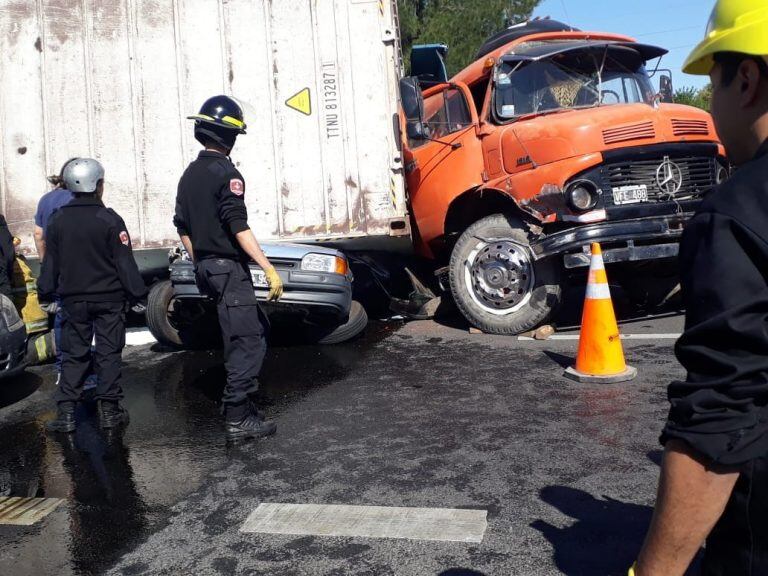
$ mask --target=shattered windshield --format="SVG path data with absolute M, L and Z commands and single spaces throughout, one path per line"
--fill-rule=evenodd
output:
M 509 121 L 521 116 L 563 110 L 607 105 L 641 103 L 651 104 L 655 95 L 641 58 L 614 57 L 610 52 L 580 51 L 576 50 L 537 61 L 514 61 L 502 62 L 496 73 L 494 102 L 496 117 L 502 121 Z

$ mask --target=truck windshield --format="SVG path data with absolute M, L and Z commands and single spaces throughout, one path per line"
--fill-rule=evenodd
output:
M 652 104 L 654 95 L 652 86 L 642 61 L 633 57 L 634 63 L 625 58 L 617 59 L 609 55 L 575 51 L 533 62 L 519 61 L 503 62 L 497 70 L 494 99 L 496 117 L 503 122 L 513 120 L 521 116 L 563 110 L 622 104 L 643 103 Z

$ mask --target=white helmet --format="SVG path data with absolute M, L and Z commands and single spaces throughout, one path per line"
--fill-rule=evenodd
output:
M 63 178 L 65 186 L 70 192 L 77 193 L 95 193 L 99 182 L 104 179 L 105 172 L 103 167 L 98 161 L 88 158 L 78 158 L 68 164 L 65 169 L 63 174 Z

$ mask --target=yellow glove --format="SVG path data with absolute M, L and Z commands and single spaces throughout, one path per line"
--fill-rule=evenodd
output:
M 637 563 L 636 563 L 629 569 L 628 576 L 636 576 L 636 572 L 635 570 L 637 566 Z
M 274 267 L 269 267 L 265 272 L 266 278 L 270 288 L 268 296 L 268 301 L 273 302 L 277 302 L 282 297 L 284 289 L 282 281 L 278 273 Z

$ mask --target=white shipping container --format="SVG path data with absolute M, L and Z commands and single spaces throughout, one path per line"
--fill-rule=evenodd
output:
M 397 84 L 402 71 L 395 0 L 0 0 L 0 206 L 26 253 L 34 253 L 32 221 L 39 197 L 51 188 L 45 179 L 72 156 L 93 156 L 106 167 L 105 203 L 123 216 L 138 248 L 165 248 L 178 243 L 172 220 L 178 178 L 199 149 L 188 117 L 209 97 L 221 93 L 236 96 L 244 105 L 249 134 L 240 137 L 232 157 L 246 179 L 250 224 L 260 239 L 317 240 L 408 235 L 407 210 L 399 148 Z

